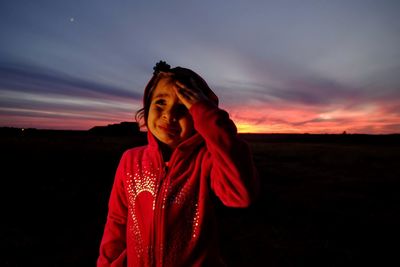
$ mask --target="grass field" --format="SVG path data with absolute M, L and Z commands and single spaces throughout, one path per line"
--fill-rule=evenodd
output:
M 230 266 L 359 266 L 366 263 L 382 266 L 398 266 L 400 211 L 400 140 L 399 136 L 327 135 L 242 135 L 251 145 L 262 183 L 261 196 L 253 206 L 247 209 L 230 209 L 219 207 L 222 247 Z M 143 137 L 105 136 L 76 132 L 39 132 L 4 134 L 0 136 L 2 173 L 0 183 L 1 219 L 0 225 L 1 251 L 0 266 L 94 266 L 98 252 L 98 248 L 106 217 L 108 198 L 119 158 L 125 149 L 144 143 Z

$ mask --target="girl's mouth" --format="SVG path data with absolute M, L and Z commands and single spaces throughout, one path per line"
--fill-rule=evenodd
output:
M 166 133 L 171 135 L 175 135 L 179 133 L 179 128 L 177 127 L 172 126 L 168 125 L 160 125 L 158 126 L 163 132 L 167 132 Z

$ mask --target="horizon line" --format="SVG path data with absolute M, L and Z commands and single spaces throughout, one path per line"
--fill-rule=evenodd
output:
M 336 132 L 298 132 L 244 132 L 238 131 L 238 134 L 267 135 L 400 135 L 400 133 L 368 133 L 352 132 L 344 131 L 340 133 Z M 7 129 L 15 129 L 23 131 L 33 130 L 46 131 L 58 131 L 83 132 L 87 132 L 96 127 L 108 127 L 112 125 L 118 125 L 122 123 L 123 122 L 119 123 L 104 125 L 96 125 L 88 129 L 70 129 L 64 128 L 66 129 L 58 128 L 60 129 L 52 128 L 29 127 L 2 126 L 0 126 L 0 130 Z M 146 131 L 140 130 L 137 132 L 148 132 Z M 136 122 L 127 122 L 130 123 L 138 123 Z

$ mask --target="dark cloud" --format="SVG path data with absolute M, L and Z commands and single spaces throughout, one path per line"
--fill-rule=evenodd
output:
M 69 102 L 61 102 L 55 99 L 59 98 L 63 97 L 58 95 L 48 99 L 54 99 L 54 102 L 48 101 L 41 101 L 41 99 L 36 100 L 19 98 L 20 99 L 7 99 L 6 97 L 0 100 L 0 106 L 3 110 L 8 109 L 7 114 L 11 110 L 15 110 L 46 111 L 63 113 L 67 111 L 71 111 L 76 113 L 80 112 L 81 114 L 97 112 L 97 113 L 114 114 L 112 113 L 126 112 L 126 108 L 117 105 L 113 106 L 94 106 L 84 101 L 80 103 Z
M 47 70 L 34 66 L 2 64 L 0 62 L 0 90 L 13 90 L 21 92 L 40 94 L 56 94 L 61 96 L 59 97 L 72 96 L 76 97 L 109 98 L 115 99 L 116 98 L 125 99 L 140 100 L 142 96 L 133 90 L 118 88 L 111 86 L 77 78 L 66 75 L 51 70 Z
M 219 87 L 221 91 L 225 94 L 228 101 L 235 101 L 235 96 L 237 102 L 246 102 L 254 100 L 262 101 L 266 104 L 289 105 L 303 105 L 324 106 L 337 102 L 346 103 L 350 103 L 359 101 L 363 101 L 362 92 L 356 88 L 350 88 L 336 82 L 325 79 L 309 79 L 307 80 L 290 80 L 284 81 L 278 86 L 273 84 L 249 83 L 236 83 L 232 82 L 232 87 Z M 229 92 L 234 92 L 234 94 L 230 96 Z M 237 89 L 231 90 L 236 87 Z
M 312 119 L 298 122 L 292 122 L 289 124 L 297 127 L 309 124 L 317 123 L 351 123 L 353 120 L 346 118 L 332 118 L 328 119 L 324 118 L 316 118 Z
M 78 114 L 80 113 L 72 114 L 66 114 L 62 112 L 55 111 L 51 112 L 47 112 L 42 110 L 10 110 L 8 111 L 7 112 L 7 116 L 14 117 L 19 117 L 17 116 L 23 117 L 27 119 L 31 118 L 35 119 L 40 118 L 44 119 L 49 118 L 54 119 L 58 119 L 62 120 L 66 118 L 70 119 L 81 120 L 87 120 L 89 119 L 93 121 L 103 121 L 109 117 L 104 116 L 104 117 L 100 116 L 94 117 L 89 114 L 90 113 L 84 114 Z

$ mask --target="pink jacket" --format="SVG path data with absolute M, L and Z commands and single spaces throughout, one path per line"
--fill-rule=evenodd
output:
M 127 150 L 123 155 L 117 169 L 109 201 L 109 209 L 97 263 L 98 267 L 117 266 L 221 266 L 216 229 L 216 221 L 212 199 L 215 194 L 225 205 L 231 207 L 248 207 L 256 196 L 258 189 L 258 180 L 248 145 L 238 137 L 236 127 L 229 117 L 228 113 L 211 104 L 202 102 L 194 104 L 190 110 L 197 133 L 179 145 L 173 153 L 167 167 L 163 160 L 156 141 L 152 134 L 148 134 L 148 145 Z

